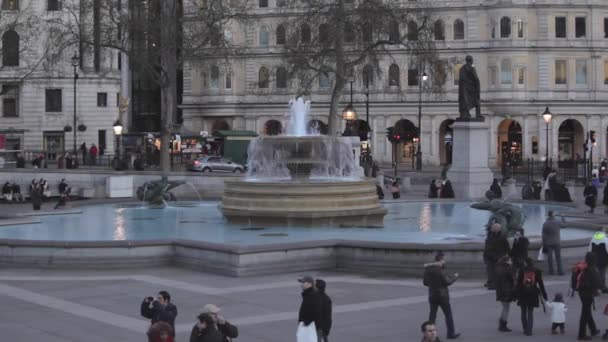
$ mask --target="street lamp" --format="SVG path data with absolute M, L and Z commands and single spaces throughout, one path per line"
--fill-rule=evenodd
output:
M 428 77 L 426 73 L 418 74 L 419 82 L 419 90 L 418 123 L 418 139 L 417 143 L 416 162 L 416 170 L 422 170 L 422 163 L 421 140 L 421 129 L 422 107 L 422 83 L 427 81 Z
M 353 92 L 352 87 L 353 81 L 352 79 L 349 81 L 350 85 L 350 101 L 343 111 L 342 115 L 345 121 L 352 121 L 356 119 L 356 112 L 353 106 Z
M 113 130 L 116 137 L 117 144 L 114 160 L 114 168 L 118 170 L 122 170 L 121 148 L 122 147 L 121 145 L 123 126 L 119 119 L 118 119 L 114 122 L 113 126 Z
M 552 115 L 547 106 L 542 116 L 546 124 L 546 164 L 548 167 L 549 163 L 549 125 L 552 118 Z
M 77 81 L 79 76 L 77 70 L 80 64 L 80 60 L 79 55 L 75 54 L 71 59 L 71 63 L 73 67 L 74 76 L 73 77 L 73 95 L 74 99 L 73 112 L 73 151 L 74 157 L 77 161 L 77 132 L 76 128 L 77 116 L 77 100 L 76 93 Z
M 366 99 L 365 103 L 366 107 L 366 117 L 367 129 L 366 136 L 367 140 L 366 149 L 368 159 L 369 157 L 368 161 L 371 162 L 371 126 L 369 116 L 369 77 L 366 73 L 365 78 L 365 82 L 366 94 L 365 92 Z

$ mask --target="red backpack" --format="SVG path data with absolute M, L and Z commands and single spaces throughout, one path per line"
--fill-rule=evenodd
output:
M 535 288 L 536 284 L 536 272 L 533 270 L 526 270 L 528 271 L 524 271 L 523 276 L 522 287 L 523 285 L 524 290 L 531 290 Z
M 585 272 L 588 266 L 586 262 L 585 261 L 581 261 L 576 263 L 572 270 L 571 281 L 571 287 L 573 291 L 578 291 L 581 289 L 583 280 L 583 275 Z

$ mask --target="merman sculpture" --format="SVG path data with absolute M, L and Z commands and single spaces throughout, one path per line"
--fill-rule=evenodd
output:
M 147 182 L 138 188 L 136 193 L 139 200 L 147 202 L 150 207 L 157 208 L 164 208 L 167 202 L 175 200 L 175 196 L 170 191 L 174 188 L 185 183 L 184 181 L 169 181 L 167 176 L 162 176 L 160 180 Z
M 487 210 L 493 212 L 488 222 L 488 226 L 493 223 L 499 223 L 502 228 L 502 232 L 508 236 L 514 235 L 516 229 L 523 227 L 525 220 L 525 216 L 519 207 L 494 198 L 493 200 L 486 202 L 475 203 L 471 205 L 471 208 L 482 210 Z

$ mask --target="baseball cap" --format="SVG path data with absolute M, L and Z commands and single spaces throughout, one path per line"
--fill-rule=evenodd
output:
M 217 306 L 213 304 L 206 304 L 203 308 L 201 314 L 206 314 L 210 313 L 215 314 L 219 313 L 221 309 Z
M 303 283 L 309 283 L 314 284 L 314 278 L 310 276 L 306 275 L 298 279 L 298 282 Z

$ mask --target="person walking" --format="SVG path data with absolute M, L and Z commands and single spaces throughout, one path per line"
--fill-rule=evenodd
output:
M 92 144 L 89 150 L 90 159 L 91 163 L 93 166 L 97 164 L 97 158 L 99 150 L 95 144 Z
M 558 275 L 563 275 L 563 272 L 561 256 L 561 229 L 566 226 L 563 215 L 561 218 L 561 222 L 556 219 L 552 210 L 548 211 L 548 218 L 544 223 L 542 229 L 542 244 L 543 252 L 547 254 L 548 267 L 550 276 L 554 274 L 553 259 L 555 256 L 555 261 L 557 268 Z
M 510 249 L 508 240 L 507 239 L 502 232 L 501 224 L 497 223 L 493 223 L 490 227 L 486 238 L 483 257 L 486 265 L 487 279 L 485 286 L 490 290 L 494 290 L 495 270 L 496 264 L 501 257 L 509 254 Z
M 152 297 L 146 297 L 141 304 L 140 309 L 140 314 L 144 317 L 150 319 L 152 324 L 159 322 L 166 322 L 172 327 L 172 337 L 175 337 L 174 326 L 175 319 L 178 313 L 177 308 L 171 301 L 171 295 L 166 291 L 159 291 L 156 300 Z
M 513 265 L 516 270 L 523 267 L 524 261 L 528 257 L 529 241 L 527 237 L 525 237 L 525 232 L 523 228 L 519 228 L 515 230 L 513 242 L 511 249 L 510 255 L 512 259 Z
M 317 328 L 318 342 L 328 342 L 328 336 L 329 336 L 332 324 L 332 302 L 330 297 L 326 293 L 326 282 L 321 279 L 316 279 L 315 284 L 319 301 L 320 309 L 320 314 L 319 325 Z
M 515 298 L 515 270 L 511 258 L 507 255 L 505 255 L 499 259 L 496 266 L 495 281 L 494 283 L 496 288 L 496 300 L 500 302 L 502 306 L 502 309 L 500 317 L 498 330 L 502 332 L 509 332 L 512 330 L 507 327 L 510 305 Z
M 313 340 L 313 335 L 315 341 L 318 341 L 317 331 L 317 327 L 320 326 L 320 309 L 319 300 L 314 286 L 315 282 L 313 277 L 309 276 L 304 276 L 297 280 L 301 284 L 302 292 L 302 302 L 299 310 L 298 319 L 298 327 L 297 336 L 298 342 Z
M 592 340 L 592 337 L 597 336 L 600 331 L 598 330 L 592 315 L 592 307 L 594 303 L 594 298 L 598 293 L 601 287 L 601 283 L 599 277 L 599 273 L 596 268 L 596 255 L 592 252 L 587 252 L 585 256 L 585 261 L 577 263 L 572 272 L 571 281 L 572 295 L 577 291 L 581 302 L 581 314 L 579 322 L 578 340 Z M 586 335 L 588 326 L 591 336 Z M 608 335 L 608 331 L 604 336 Z
M 441 308 L 445 317 L 447 330 L 447 339 L 456 339 L 461 335 L 455 332 L 454 324 L 450 302 L 448 287 L 456 281 L 459 276 L 457 272 L 450 276 L 445 273 L 445 257 L 442 252 L 438 252 L 435 257 L 435 263 L 425 265 L 425 270 L 423 278 L 423 284 L 428 287 L 429 301 L 430 306 L 429 321 L 435 323 L 437 312 L 439 307 Z
M 80 149 L 82 156 L 82 163 L 83 165 L 87 165 L 87 154 L 88 148 L 87 150 L 86 142 L 83 142 L 81 146 L 80 145 Z
M 435 324 L 431 321 L 426 321 L 421 325 L 421 329 L 423 336 L 421 342 L 440 342 L 440 340 L 437 335 L 437 330 Z
M 603 293 L 608 293 L 608 288 L 607 288 L 605 279 L 606 275 L 606 271 L 608 267 L 608 237 L 606 234 L 606 229 L 605 227 L 594 233 L 589 246 L 589 251 L 594 253 L 597 259 L 597 268 L 599 272 L 600 281 L 601 285 L 601 289 Z
M 589 213 L 593 213 L 596 206 L 597 200 L 597 194 L 598 196 L 597 188 L 590 182 L 589 181 L 584 189 L 584 190 L 583 194 L 585 198 L 585 205 L 586 205 L 590 208 Z
M 564 302 L 562 293 L 557 292 L 555 295 L 553 302 L 546 302 L 546 307 L 550 310 L 552 327 L 551 328 L 551 334 L 558 334 L 558 327 L 562 336 L 565 332 L 565 328 L 566 316 L 567 307 Z
M 521 308 L 521 318 L 523 330 L 526 336 L 531 336 L 533 328 L 533 314 L 534 308 L 539 307 L 539 294 L 546 302 L 547 296 L 542 277 L 542 273 L 540 269 L 536 268 L 531 258 L 527 258 L 524 263 L 524 267 L 518 276 L 517 287 L 518 306 Z

